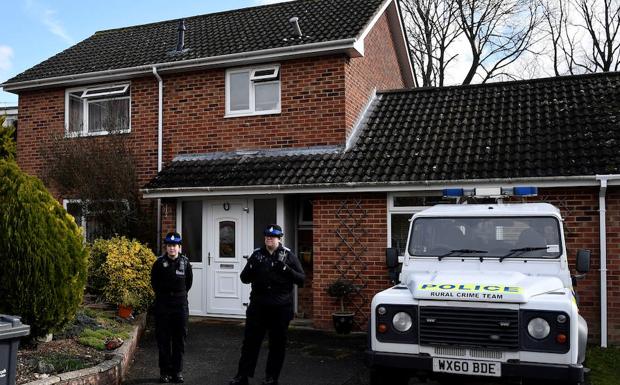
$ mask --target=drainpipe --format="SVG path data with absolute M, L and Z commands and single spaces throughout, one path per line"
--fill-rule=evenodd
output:
M 158 81 L 158 138 L 157 161 L 157 173 L 161 172 L 162 168 L 163 148 L 163 80 L 157 71 L 157 67 L 153 66 L 152 70 L 154 75 Z M 161 219 L 162 221 L 161 208 L 161 199 L 157 199 L 157 246 L 158 254 L 161 254 L 161 236 L 162 227 Z
M 601 347 L 607 348 L 607 332 L 608 328 L 607 319 L 607 255 L 606 222 L 606 194 L 608 181 L 614 179 L 620 179 L 620 175 L 597 175 L 596 178 L 600 183 L 599 198 L 599 228 L 600 250 L 600 273 L 601 291 L 600 295 L 601 319 Z

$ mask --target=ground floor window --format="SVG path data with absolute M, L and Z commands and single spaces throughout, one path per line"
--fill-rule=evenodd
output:
M 202 263 L 202 232 L 203 200 L 197 201 L 183 201 L 181 204 L 182 215 L 181 222 L 181 234 L 183 241 L 183 252 L 191 262 Z
M 442 203 L 445 204 L 456 203 L 455 199 L 451 198 L 443 198 L 441 190 L 435 190 L 431 191 L 388 194 L 388 247 L 396 248 L 399 256 L 404 256 L 407 242 L 410 220 L 414 214 L 430 206 Z
M 63 205 L 67 212 L 74 217 L 76 224 L 82 228 L 86 241 L 91 242 L 99 238 L 109 238 L 117 234 L 125 234 L 132 214 L 129 205 L 127 201 L 114 201 L 110 200 L 98 201 L 90 201 L 78 199 L 67 199 L 63 201 Z
M 277 223 L 277 199 L 273 198 L 265 199 L 261 198 L 259 199 L 254 199 L 254 243 L 254 248 L 258 248 L 264 246 L 264 236 L 263 231 L 267 225 Z

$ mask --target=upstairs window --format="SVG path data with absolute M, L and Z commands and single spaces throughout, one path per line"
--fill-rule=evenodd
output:
M 255 115 L 280 113 L 280 67 L 277 65 L 260 67 L 239 69 L 230 70 L 226 72 L 226 116 L 234 116 Z
M 113 84 L 102 86 L 77 88 L 66 90 L 66 104 L 65 118 L 66 136 L 106 135 L 112 133 L 122 133 L 130 131 L 130 84 Z

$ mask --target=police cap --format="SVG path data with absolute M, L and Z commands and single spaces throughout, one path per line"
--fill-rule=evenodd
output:
M 264 230 L 264 234 L 265 236 L 269 236 L 281 238 L 284 235 L 282 229 L 279 225 L 275 224 L 272 224 L 267 226 Z
M 182 240 L 180 235 L 178 233 L 174 232 L 170 232 L 166 234 L 166 236 L 164 240 L 164 244 L 176 244 L 180 245 L 182 244 Z

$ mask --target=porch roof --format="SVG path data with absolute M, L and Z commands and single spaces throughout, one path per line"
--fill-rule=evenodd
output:
M 470 180 L 532 179 L 620 173 L 620 72 L 561 77 L 454 87 L 410 89 L 377 93 L 377 99 L 368 112 L 355 144 L 347 151 L 342 148 L 325 151 L 265 151 L 254 153 L 229 153 L 224 156 L 178 157 L 144 187 L 144 192 L 180 188 L 228 188 L 232 190 L 250 186 L 288 186 L 301 188 L 361 184 L 388 185 L 406 182 L 415 183 L 442 182 Z

